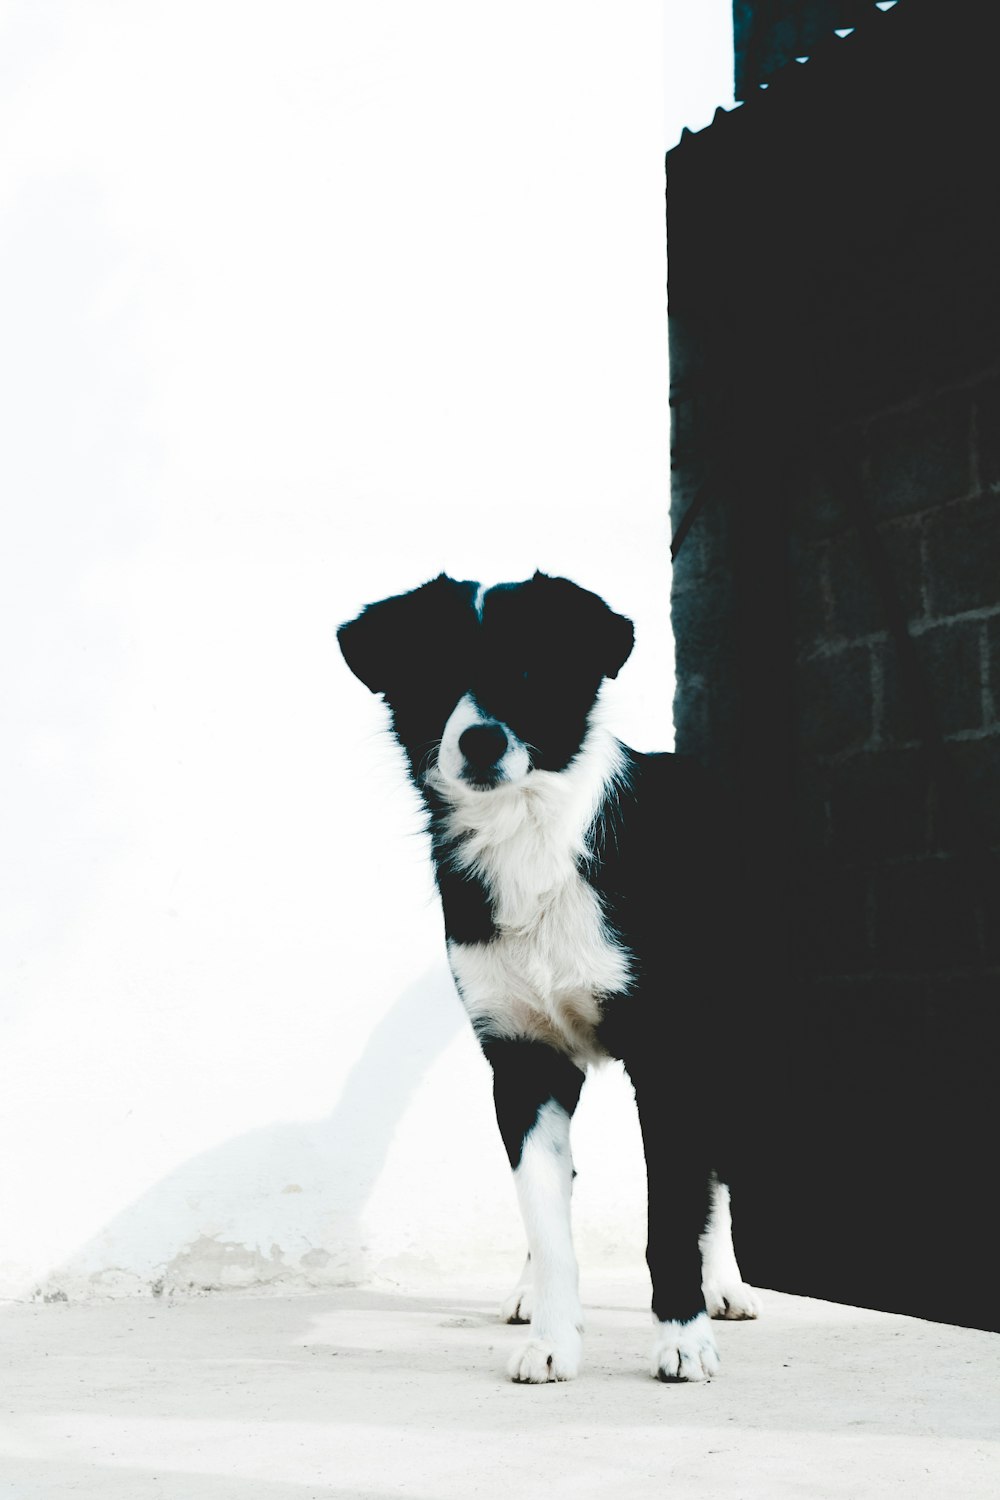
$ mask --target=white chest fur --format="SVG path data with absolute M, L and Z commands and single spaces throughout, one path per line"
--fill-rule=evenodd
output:
M 622 762 L 619 744 L 602 731 L 592 731 L 570 768 L 561 773 L 533 772 L 524 782 L 485 793 L 457 789 L 452 798 L 449 831 L 456 840 L 458 862 L 484 881 L 492 900 L 496 935 L 486 944 L 449 943 L 450 964 L 465 1006 L 478 1030 L 502 1037 L 525 1036 L 553 1044 L 583 1062 L 602 1055 L 594 1034 L 603 997 L 628 988 L 629 956 L 608 930 L 597 894 L 579 874 L 578 861 L 587 851 L 586 841 Z

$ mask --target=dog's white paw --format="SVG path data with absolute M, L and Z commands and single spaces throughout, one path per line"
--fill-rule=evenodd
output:
M 651 1372 L 654 1378 L 664 1382 L 703 1381 L 718 1373 L 720 1362 L 713 1331 L 707 1313 L 701 1312 L 687 1322 L 657 1321 L 651 1365 Z
M 740 1280 L 726 1281 L 712 1279 L 704 1281 L 703 1290 L 709 1316 L 715 1319 L 736 1320 L 753 1320 L 760 1315 L 762 1308 L 761 1298 L 754 1288 Z
M 507 1372 L 511 1380 L 520 1383 L 543 1383 L 573 1379 L 578 1374 L 582 1351 L 582 1335 L 575 1329 L 571 1329 L 555 1338 L 533 1338 L 518 1348 L 508 1362 Z
M 533 1302 L 533 1288 L 529 1285 L 521 1284 L 502 1303 L 500 1316 L 504 1322 L 512 1324 L 527 1324 L 531 1322 Z

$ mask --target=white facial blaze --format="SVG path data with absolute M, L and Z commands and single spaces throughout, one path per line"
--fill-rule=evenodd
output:
M 493 788 L 487 792 L 467 785 L 462 775 L 467 763 L 458 743 L 465 730 L 477 725 L 495 722 L 479 706 L 472 694 L 466 693 L 459 701 L 445 725 L 438 752 L 436 780 L 446 783 L 442 789 L 450 793 L 452 786 L 464 786 L 470 795 L 480 797 L 493 795 Z M 513 784 L 524 780 L 531 768 L 529 755 L 525 746 L 507 726 L 503 725 L 508 741 L 508 747 L 497 765 L 504 784 Z

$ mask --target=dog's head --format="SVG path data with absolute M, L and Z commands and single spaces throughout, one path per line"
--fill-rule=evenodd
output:
M 416 590 L 372 604 L 338 630 L 339 644 L 349 667 L 371 691 L 383 694 L 418 785 L 429 780 L 482 792 L 523 781 L 534 771 L 561 772 L 580 750 L 602 680 L 615 677 L 633 649 L 633 625 L 596 595 L 564 579 L 537 573 L 529 580 L 481 590 L 476 582 L 459 582 L 443 574 Z

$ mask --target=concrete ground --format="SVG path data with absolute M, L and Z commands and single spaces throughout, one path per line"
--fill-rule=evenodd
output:
M 167 1303 L 134 1299 L 97 1304 L 5 1305 L 0 1311 L 0 1497 L 4 1500 L 231 1500 L 295 1500 L 484 1497 L 705 1497 L 709 1500 L 777 1500 L 806 1497 L 996 1500 L 1000 1493 L 1000 1336 L 769 1293 L 759 1323 L 717 1325 L 724 1372 L 707 1385 L 659 1385 L 644 1371 L 650 1331 L 643 1283 L 594 1278 L 582 1286 L 588 1322 L 586 1365 L 575 1383 L 534 1387 L 513 1386 L 501 1376 L 507 1353 L 524 1330 L 499 1324 L 483 1289 L 415 1294 L 362 1288 L 288 1297 L 223 1295 Z

